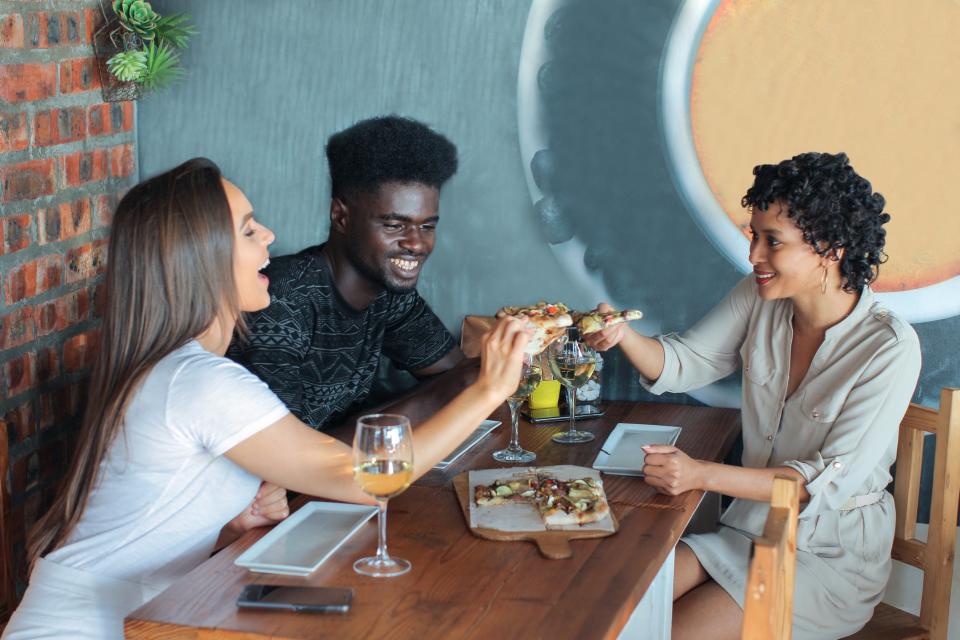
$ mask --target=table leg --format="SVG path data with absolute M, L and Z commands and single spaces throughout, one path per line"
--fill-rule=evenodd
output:
M 672 616 L 672 600 L 674 576 L 674 566 L 675 550 L 671 550 L 667 558 L 642 599 L 633 612 L 618 636 L 618 640 L 669 640 L 671 634 Z

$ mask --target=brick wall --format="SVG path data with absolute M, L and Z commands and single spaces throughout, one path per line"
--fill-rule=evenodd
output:
M 13 560 L 1 573 L 13 574 L 16 595 L 21 594 L 27 577 L 24 559 L 25 533 L 52 498 L 72 448 L 92 356 L 97 344 L 108 226 L 112 209 L 120 195 L 135 182 L 135 116 L 133 103 L 103 103 L 91 45 L 92 33 L 102 24 L 97 2 L 81 0 L 0 0 L 0 427 L 7 440 L 8 465 L 2 466 L 6 511 L 1 517 Z

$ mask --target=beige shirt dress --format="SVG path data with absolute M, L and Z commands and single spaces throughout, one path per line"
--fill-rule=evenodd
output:
M 899 425 L 914 392 L 921 366 L 920 344 L 913 328 L 876 302 L 870 289 L 865 287 L 855 308 L 846 318 L 828 330 L 801 383 L 789 398 L 786 394 L 792 338 L 793 303 L 789 300 L 761 300 L 753 276 L 744 279 L 690 331 L 659 337 L 665 352 L 665 368 L 656 382 L 641 381 L 652 393 L 683 392 L 715 382 L 742 367 L 743 466 L 755 468 L 788 466 L 803 474 L 811 500 L 801 506 L 797 535 L 798 552 L 794 602 L 794 639 L 842 638 L 857 631 L 869 620 L 882 595 L 891 570 L 890 554 L 894 527 L 894 499 L 885 489 L 891 479 L 889 471 L 895 459 Z M 711 577 L 743 607 L 752 537 L 761 536 L 770 503 L 736 498 L 722 515 L 718 532 L 685 536 L 682 541 L 690 547 Z

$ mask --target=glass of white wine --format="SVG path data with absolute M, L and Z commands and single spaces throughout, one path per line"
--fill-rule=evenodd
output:
M 580 340 L 579 330 L 575 327 L 569 327 L 566 335 L 548 347 L 547 356 L 549 365 L 554 377 L 565 387 L 570 415 L 568 431 L 556 434 L 551 438 L 554 442 L 566 444 L 584 443 L 594 440 L 595 434 L 575 429 L 576 390 L 590 379 L 596 367 L 597 359 L 596 352 Z
M 392 414 L 374 414 L 361 417 L 357 422 L 353 444 L 354 476 L 362 490 L 376 499 L 379 507 L 379 542 L 376 556 L 359 559 L 353 565 L 356 572 L 365 575 L 377 577 L 399 576 L 409 571 L 412 565 L 409 561 L 389 556 L 386 543 L 387 503 L 389 499 L 403 492 L 411 483 L 413 476 L 413 455 L 412 434 L 409 420 L 405 416 Z
M 511 440 L 507 448 L 493 452 L 493 458 L 499 462 L 514 463 L 529 463 L 536 459 L 536 453 L 525 450 L 519 445 L 519 408 L 524 399 L 528 398 L 542 378 L 542 370 L 539 362 L 534 362 L 532 356 L 525 355 L 518 388 L 508 397 L 507 401 L 511 417 Z

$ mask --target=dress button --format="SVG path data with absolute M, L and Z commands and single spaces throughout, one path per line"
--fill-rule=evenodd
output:
M 843 466 L 841 462 L 839 461 L 834 461 L 832 464 L 833 467 L 837 469 L 839 469 Z
M 819 419 L 821 415 L 819 409 L 814 409 L 811 414 L 813 419 Z
M 768 433 L 767 438 L 768 441 L 772 441 L 773 439 L 773 435 Z

